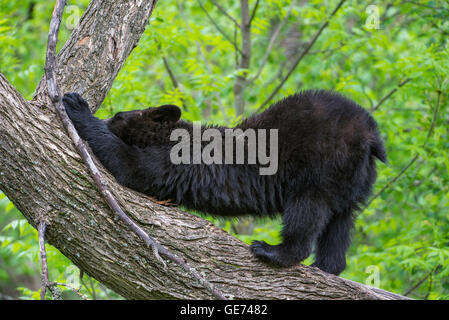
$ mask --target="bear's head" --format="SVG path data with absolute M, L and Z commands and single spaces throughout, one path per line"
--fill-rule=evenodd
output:
M 161 140 L 165 137 L 167 129 L 172 128 L 175 123 L 178 122 L 181 116 L 181 110 L 178 106 L 172 105 L 165 105 L 157 107 L 151 107 L 141 110 L 135 110 L 123 112 L 119 112 L 109 119 L 104 120 L 110 131 L 129 145 L 135 145 L 141 147 L 145 147 L 152 143 L 157 142 L 154 140 Z

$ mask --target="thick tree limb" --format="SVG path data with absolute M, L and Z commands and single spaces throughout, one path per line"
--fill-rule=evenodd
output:
M 122 222 L 113 219 L 108 205 L 94 184 L 88 171 L 62 126 L 46 95 L 45 83 L 41 82 L 34 101 L 28 103 L 8 82 L 0 73 L 0 187 L 33 226 L 37 227 L 41 217 L 46 216 L 46 239 L 84 271 L 124 297 L 136 299 L 155 298 L 186 298 L 190 299 L 213 298 L 211 294 L 181 267 L 168 261 L 166 269 L 157 261 L 145 243 Z M 400 299 L 404 297 L 326 274 L 315 268 L 301 266 L 285 269 L 272 269 L 253 258 L 246 245 L 205 220 L 174 208 L 163 207 L 150 201 L 148 197 L 118 185 L 108 172 L 94 159 L 111 191 L 129 217 L 147 233 L 175 254 L 185 260 L 229 298 L 253 299 Z M 81 21 L 80 25 L 58 56 L 56 63 L 56 77 L 62 91 L 81 91 L 95 109 L 99 105 L 124 61 L 140 35 L 116 41 L 117 47 L 111 52 L 105 44 L 111 42 L 106 30 L 143 30 L 155 1 L 134 1 L 118 0 L 114 2 L 93 0 Z M 117 20 L 108 16 L 132 14 L 147 7 L 147 14 Z M 89 34 L 89 48 L 83 48 L 86 35 L 83 30 L 96 30 Z M 116 52 L 119 59 L 109 59 L 112 52 Z M 110 21 L 100 27 L 99 21 Z M 102 2 L 108 2 L 110 7 L 103 7 Z M 97 36 L 96 31 L 104 37 Z

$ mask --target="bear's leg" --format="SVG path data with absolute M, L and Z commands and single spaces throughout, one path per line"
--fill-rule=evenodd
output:
M 348 212 L 344 214 L 337 214 L 331 219 L 323 232 L 319 237 L 316 245 L 315 254 L 315 261 L 312 266 L 317 267 L 326 272 L 337 275 L 341 273 L 346 268 L 346 260 L 345 255 L 351 241 L 350 236 L 351 231 L 353 228 L 353 220 L 351 212 Z
M 269 245 L 263 241 L 254 241 L 251 246 L 251 250 L 256 257 L 266 262 L 277 266 L 286 267 L 298 264 L 308 257 L 311 253 L 313 243 L 326 225 L 330 212 L 329 208 L 323 200 L 315 197 L 302 196 L 290 201 L 285 210 L 283 216 L 283 222 L 284 226 L 282 232 L 283 243 L 276 245 Z

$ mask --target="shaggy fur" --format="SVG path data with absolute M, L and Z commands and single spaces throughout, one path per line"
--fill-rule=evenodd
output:
M 172 105 L 120 113 L 105 121 L 100 120 L 92 115 L 86 102 L 77 93 L 67 93 L 63 99 L 66 111 L 82 138 L 87 141 L 96 156 L 121 184 L 140 192 L 162 199 L 175 199 L 177 203 L 185 207 L 214 215 L 227 216 L 251 215 L 256 216 L 270 216 L 281 213 L 283 222 L 282 243 L 277 245 L 269 245 L 263 241 L 254 241 L 250 248 L 255 256 L 266 262 L 283 267 L 295 265 L 307 258 L 315 245 L 315 266 L 329 273 L 338 274 L 346 268 L 345 253 L 350 243 L 350 235 L 355 217 L 354 213 L 370 194 L 376 175 L 376 158 L 386 162 L 386 153 L 374 120 L 368 112 L 355 103 L 336 93 L 321 90 L 304 92 L 287 97 L 274 104 L 264 112 L 250 117 L 236 127 L 243 129 L 278 129 L 279 166 L 276 175 L 259 175 L 259 165 L 241 164 L 230 165 L 210 164 L 172 164 L 169 155 L 172 146 L 177 143 L 169 139 L 171 131 L 176 128 L 184 128 L 192 132 L 192 123 L 179 120 L 181 113 L 179 108 Z M 217 127 L 223 134 L 225 128 Z

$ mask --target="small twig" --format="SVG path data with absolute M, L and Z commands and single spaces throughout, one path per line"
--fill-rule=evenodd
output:
M 81 298 L 85 300 L 89 300 L 87 296 L 80 292 L 81 288 L 77 289 L 65 283 L 53 282 L 49 285 L 53 287 L 56 286 L 61 286 L 66 288 L 70 290 L 76 294 Z
M 435 127 L 439 111 L 440 102 L 441 94 L 442 93 L 441 90 L 438 90 L 437 93 L 437 99 L 435 109 L 434 111 L 432 120 L 431 125 L 425 140 L 423 144 L 423 147 L 425 147 L 433 132 L 434 128 Z
M 68 116 L 63 105 L 54 74 L 55 64 L 55 54 L 59 28 L 61 22 L 63 9 L 65 5 L 65 0 L 57 0 L 51 19 L 47 48 L 45 72 L 47 81 L 48 93 L 62 121 L 65 128 L 78 150 L 88 168 L 91 175 L 98 189 L 103 196 L 116 217 L 124 223 L 136 234 L 144 241 L 147 246 L 183 268 L 188 272 L 213 295 L 219 299 L 226 299 L 223 294 L 210 283 L 197 271 L 185 261 L 173 254 L 145 232 L 126 215 L 112 194 L 107 183 L 104 180 L 100 172 L 89 153 L 85 144 L 79 136 Z
M 174 88 L 178 89 L 181 93 L 181 91 L 179 87 L 179 83 L 175 76 L 166 56 L 163 56 L 162 58 L 163 60 L 164 66 L 167 72 L 168 73 Z M 185 102 L 184 98 L 181 97 L 180 99 L 182 104 L 183 109 L 187 111 L 188 110 Z
M 239 54 L 237 50 L 234 50 L 235 58 L 235 67 L 237 70 L 239 63 Z M 237 40 L 237 27 L 234 26 L 234 32 L 233 39 L 235 43 Z
M 313 37 L 309 42 L 303 51 L 293 64 L 288 73 L 284 77 L 281 82 L 273 91 L 269 96 L 260 106 L 255 112 L 259 112 L 269 103 L 282 87 L 291 75 L 303 58 L 307 55 L 309 51 L 315 43 L 318 38 L 321 34 L 324 29 L 328 26 L 330 20 L 336 13 L 344 3 L 346 0 L 341 0 L 339 3 L 326 20 Z
M 228 18 L 240 29 L 240 24 L 229 14 L 227 12 L 223 7 L 214 0 L 212 0 L 212 1 L 217 8 Z
M 82 276 L 80 274 L 80 276 L 79 280 L 81 284 L 92 297 L 94 296 L 93 292 L 90 291 L 90 289 L 85 282 Z M 92 299 L 95 300 L 97 299 Z
M 99 283 L 99 287 L 103 290 L 103 292 L 110 301 L 112 298 L 110 294 L 108 292 L 110 289 L 104 286 L 103 284 Z
M 429 21 L 434 28 L 438 29 L 438 31 L 439 31 L 444 35 L 449 35 L 449 31 L 443 29 L 439 26 L 438 25 L 435 21 L 429 19 L 428 21 Z
M 393 95 L 396 91 L 407 83 L 412 79 L 409 78 L 407 78 L 400 83 L 399 83 L 397 87 L 393 89 L 385 96 L 373 107 L 371 108 L 370 112 L 373 112 L 379 109 L 382 104 Z
M 366 91 L 365 87 L 360 79 L 358 79 L 361 85 L 361 90 L 364 96 L 367 98 L 370 105 L 370 108 L 372 108 L 374 104 L 371 98 Z
M 388 188 L 393 184 L 410 168 L 416 161 L 419 157 L 419 154 L 416 154 L 402 170 L 394 177 L 387 182 L 380 191 L 377 192 L 363 208 L 361 211 L 365 210 L 373 201 L 377 198 Z
M 95 286 L 91 277 L 89 277 L 89 281 L 92 292 L 92 298 L 93 300 L 97 300 L 95 288 Z
M 210 15 L 209 13 L 203 5 L 201 1 L 202 0 L 197 0 L 199 5 L 208 18 L 218 31 L 222 34 L 225 39 L 229 41 L 240 54 L 242 54 L 242 52 L 237 43 L 222 30 L 215 21 Z
M 96 300 L 96 295 L 94 287 L 94 284 L 91 277 L 87 277 L 89 278 L 90 289 L 84 281 L 83 276 L 84 274 L 82 270 L 80 268 L 80 271 L 79 280 L 81 284 L 87 291 L 92 297 L 92 300 Z M 80 287 L 81 288 L 77 290 L 79 290 L 82 288 Z
M 428 278 L 433 274 L 438 272 L 438 271 L 441 267 L 441 265 L 438 265 L 435 269 L 431 271 L 424 277 L 418 281 L 415 285 L 410 288 L 405 292 L 404 292 L 403 296 L 407 296 L 422 285 L 427 279 Z
M 291 3 L 289 8 L 286 14 L 282 20 L 276 28 L 270 40 L 264 56 L 257 72 L 249 81 L 249 83 L 251 83 L 255 81 L 260 75 L 263 69 L 263 68 L 268 60 L 270 54 L 276 40 L 279 35 L 282 28 L 288 19 L 291 13 L 293 8 L 296 4 L 296 0 L 293 0 Z
M 249 20 L 249 24 L 250 26 L 254 18 L 258 8 L 259 4 L 259 0 L 256 0 L 256 3 L 252 11 L 251 16 Z
M 402 294 L 405 296 L 407 296 L 423 284 L 426 279 L 427 281 L 427 279 L 433 271 L 431 271 L 424 277 L 420 280 L 413 286 L 407 290 L 407 291 Z
M 419 154 L 416 154 L 402 170 L 394 177 L 387 182 L 380 191 L 377 192 L 363 208 L 361 211 L 363 211 L 377 198 L 388 188 L 398 180 L 416 161 L 419 157 Z M 425 148 L 432 134 L 437 120 L 439 109 L 441 95 L 441 91 L 439 89 L 437 92 L 437 99 L 433 116 L 431 124 L 425 140 L 421 147 Z
M 322 50 L 310 51 L 309 50 L 309 54 L 317 54 L 328 53 L 332 53 L 342 48 L 347 43 L 341 42 L 338 46 L 331 48 Z
M 46 291 L 49 286 L 48 272 L 47 259 L 45 245 L 45 238 L 46 224 L 45 222 L 41 220 L 38 226 L 38 234 L 39 242 L 40 254 L 42 269 L 41 290 L 40 294 L 40 298 L 41 300 L 45 300 Z
M 48 288 L 54 299 L 55 297 L 56 299 L 59 295 L 55 289 L 54 286 L 55 283 L 50 283 L 48 273 L 48 268 L 46 251 L 45 244 L 45 234 L 47 225 L 42 218 L 38 225 L 38 233 L 40 256 L 41 263 L 42 269 L 41 288 L 40 295 L 40 300 L 45 300 L 46 293 Z
M 179 89 L 177 90 L 181 91 L 179 88 L 179 83 L 165 55 L 162 55 L 162 58 L 164 66 L 167 72 L 168 73 L 174 88 Z M 186 105 L 185 102 L 184 98 L 181 97 L 180 101 L 181 99 L 183 109 L 187 111 L 188 110 Z M 157 47 L 160 53 L 161 52 L 162 52 L 161 48 L 161 44 L 157 40 L 156 38 Z
M 47 45 L 47 51 L 45 65 L 44 69 L 47 85 L 48 93 L 53 103 L 58 104 L 56 103 L 62 104 L 61 96 L 57 86 L 54 70 L 56 56 L 55 54 L 57 42 L 58 34 L 63 12 L 66 2 L 66 0 L 56 0 L 55 8 L 52 14 L 49 31 Z
M 47 51 L 45 69 L 45 74 L 47 81 L 47 87 L 49 95 L 53 103 L 61 102 L 61 97 L 58 90 L 53 66 L 55 65 L 55 55 L 58 33 L 66 0 L 57 0 L 55 6 L 51 19 L 47 45 Z M 46 224 L 42 217 L 38 227 L 39 244 L 42 268 L 42 278 L 40 299 L 44 301 L 47 288 L 51 289 L 48 277 L 48 272 L 47 259 L 45 247 L 45 238 Z
M 164 65 L 164 66 L 167 72 L 168 73 L 174 87 L 177 88 L 179 87 L 179 84 L 170 66 L 166 57 L 164 56 L 162 57 Z

